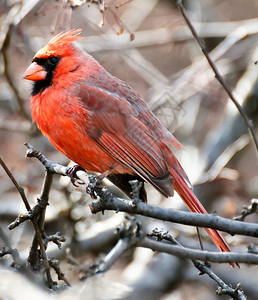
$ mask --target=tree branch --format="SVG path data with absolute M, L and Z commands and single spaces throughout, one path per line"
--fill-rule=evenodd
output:
M 217 292 L 218 295 L 225 294 L 232 296 L 235 299 L 242 299 L 242 300 L 246 299 L 245 295 L 243 293 L 240 289 L 241 284 L 239 283 L 236 288 L 237 289 L 234 289 L 228 285 L 220 278 L 210 269 L 210 266 L 207 266 L 207 261 L 205 261 L 205 265 L 196 259 L 191 258 L 192 261 L 195 267 L 200 271 L 200 275 L 206 274 L 219 285 Z M 153 237 L 153 236 L 157 237 L 157 240 L 160 241 L 164 239 L 171 242 L 176 245 L 184 249 L 187 249 L 179 243 L 175 238 L 168 233 L 168 231 L 164 231 L 163 229 L 158 230 L 160 229 L 155 228 L 152 232 L 152 233 L 147 235 Z M 201 254 L 204 251 L 200 251 Z
M 39 228 L 42 233 L 44 232 L 45 215 L 47 204 L 48 206 L 49 195 L 52 182 L 53 174 L 50 173 L 46 171 L 41 194 L 39 199 L 38 200 L 38 205 L 39 209 L 37 215 L 37 224 Z M 35 266 L 39 263 L 40 259 L 38 255 L 38 247 L 39 243 L 37 235 L 35 233 L 33 240 L 28 259 L 28 261 L 35 269 Z M 44 248 L 45 250 L 47 245 L 44 242 Z
M 258 237 L 258 224 L 252 223 L 245 223 L 224 218 L 214 214 L 198 214 L 189 212 L 185 212 L 172 209 L 164 208 L 140 202 L 137 203 L 138 206 L 132 205 L 131 201 L 122 200 L 115 197 L 103 188 L 101 194 L 97 194 L 101 197 L 99 201 L 94 201 L 89 204 L 92 213 L 102 212 L 105 210 L 121 211 L 126 212 L 130 214 L 137 214 L 153 218 L 171 222 L 194 226 L 203 227 L 207 227 L 230 233 L 231 235 L 238 234 L 256 237 Z M 101 200 L 104 195 L 105 195 L 106 202 Z
M 182 0 L 177 0 L 177 3 L 181 13 L 185 20 L 194 37 L 199 45 L 203 53 L 214 73 L 216 78 L 227 93 L 230 98 L 238 110 L 243 119 L 246 124 L 247 128 L 248 128 L 252 138 L 257 150 L 258 150 L 258 141 L 257 141 L 254 129 L 253 124 L 249 119 L 246 113 L 233 94 L 230 88 L 221 75 L 218 69 L 213 61 L 210 56 L 208 52 L 204 46 L 195 29 L 187 15 L 186 15 L 183 4 L 182 5 Z
M 0 156 L 0 163 L 3 168 L 14 185 L 21 197 L 27 210 L 29 211 L 31 209 L 23 188 L 22 188 L 16 180 L 12 173 L 5 163 Z
M 105 272 L 111 268 L 112 266 L 123 253 L 130 248 L 137 245 L 142 235 L 141 226 L 138 222 L 136 217 L 130 216 L 126 216 L 124 221 L 121 227 L 117 228 L 120 238 L 116 244 L 106 256 L 97 263 L 93 264 L 91 267 L 84 271 L 81 275 L 81 279 L 85 279 L 90 276 L 92 276 L 96 274 Z
M 256 213 L 258 212 L 258 199 L 252 199 L 251 201 L 251 205 L 247 206 L 249 207 L 244 207 L 244 209 L 242 210 L 240 215 L 235 217 L 234 216 L 234 220 L 244 221 L 244 220 L 247 216 L 251 214 Z
M 3 255 L 9 254 L 12 256 L 13 260 L 13 265 L 14 265 L 20 269 L 23 264 L 22 260 L 21 260 L 18 252 L 17 249 L 11 247 L 10 243 L 8 239 L 8 238 L 0 226 L 0 238 L 3 242 L 5 245 L 6 246 L 1 249 L 3 250 L 0 250 L 0 257 L 5 256 Z
M 7 166 L 4 162 L 0 156 L 0 163 L 18 191 L 21 196 L 22 199 L 28 212 L 27 214 L 22 215 L 18 217 L 18 221 L 13 222 L 9 228 L 9 229 L 13 229 L 12 224 L 15 224 L 20 222 L 19 218 L 20 219 L 24 219 L 25 218 L 31 220 L 35 233 L 35 239 L 33 240 L 37 240 L 37 243 L 33 244 L 36 248 L 39 245 L 42 257 L 44 269 L 45 269 L 48 286 L 50 288 L 52 288 L 54 283 L 51 277 L 50 271 L 50 267 L 48 261 L 45 249 L 45 246 L 42 237 L 42 232 L 40 227 L 37 222 L 37 217 L 35 217 L 35 208 L 33 212 L 25 194 L 24 190 L 19 184 Z M 43 196 L 46 196 L 47 188 L 49 192 L 50 187 L 46 187 L 45 184 L 42 193 Z M 36 210 L 38 210 L 40 205 L 38 205 Z M 52 174 L 51 177 L 52 179 Z
M 138 246 L 152 249 L 152 250 L 166 253 L 174 255 L 180 257 L 185 258 L 194 259 L 219 263 L 231 263 L 237 262 L 239 263 L 258 264 L 258 255 L 249 253 L 243 253 L 221 252 L 211 252 L 199 250 L 196 250 L 176 245 L 172 245 L 167 243 L 155 241 L 149 238 L 145 238 L 138 242 Z
M 83 171 L 77 171 L 76 176 L 83 182 L 88 185 L 88 190 L 95 190 L 96 194 L 100 197 L 100 201 L 94 201 L 89 204 L 92 213 L 102 212 L 106 210 L 121 211 L 131 214 L 137 214 L 165 221 L 200 227 L 207 227 L 227 232 L 232 235 L 239 234 L 249 236 L 258 237 L 258 224 L 241 222 L 223 218 L 214 214 L 199 214 L 174 210 L 151 205 L 141 202 L 142 201 L 132 203 L 131 201 L 122 200 L 113 196 L 107 189 L 100 186 L 96 187 L 94 178 L 89 185 L 89 176 Z M 30 145 L 26 143 L 25 145 L 29 148 L 29 157 L 36 157 L 46 167 L 48 171 L 61 175 L 67 175 L 70 168 L 52 162 L 37 150 L 36 150 Z

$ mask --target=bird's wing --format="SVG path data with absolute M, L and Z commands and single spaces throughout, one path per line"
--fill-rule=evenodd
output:
M 79 96 L 89 113 L 90 117 L 90 124 L 88 132 L 89 136 L 102 148 L 110 155 L 118 161 L 129 168 L 152 184 L 166 196 L 171 196 L 173 192 L 172 184 L 162 149 L 162 143 L 155 139 L 155 135 L 151 131 L 139 118 L 140 114 L 136 107 L 124 98 L 113 93 L 108 92 L 95 86 L 84 86 L 81 87 Z
M 120 98 L 124 98 L 133 106 L 138 108 L 139 113 L 139 117 L 142 123 L 144 123 L 151 131 L 154 137 L 159 140 L 162 141 L 168 145 L 177 148 L 181 148 L 183 147 L 172 134 L 156 117 L 148 107 L 144 100 L 143 100 L 139 94 L 124 82 L 114 76 L 110 75 L 107 80 L 103 80 L 97 83 L 98 87 L 104 90 L 111 92 L 111 93 L 119 95 Z

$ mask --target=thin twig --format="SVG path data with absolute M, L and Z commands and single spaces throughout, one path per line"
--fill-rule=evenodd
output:
M 118 4 L 115 6 L 117 9 L 126 4 L 132 1 L 133 0 L 128 0 L 123 2 L 119 4 Z
M 238 284 L 236 289 L 233 289 L 233 288 L 229 286 L 210 269 L 210 266 L 206 266 L 207 262 L 204 264 L 199 261 L 195 259 L 191 259 L 195 267 L 200 271 L 200 275 L 206 274 L 219 285 L 220 288 L 217 290 L 217 294 L 221 295 L 222 294 L 227 294 L 231 296 L 235 299 L 246 299 L 242 291 L 238 290 L 240 289 L 240 284 Z M 184 248 L 175 238 L 166 231 L 162 229 L 155 228 L 152 232 L 153 233 L 146 235 L 153 237 L 153 236 L 157 237 L 157 240 L 160 241 L 164 239 L 171 242 L 176 245 L 180 247 Z
M 19 184 L 14 177 L 12 173 L 5 163 L 0 156 L 0 163 L 3 168 L 12 182 L 19 193 L 22 199 L 27 210 L 29 211 L 31 208 L 26 196 L 24 190 Z
M 219 285 L 219 288 L 217 290 L 217 295 L 223 295 L 223 294 L 231 296 L 234 299 L 241 300 L 245 300 L 247 299 L 243 292 L 243 291 L 240 290 L 241 284 L 239 283 L 235 289 L 234 289 L 228 285 L 219 277 L 208 267 L 202 263 L 197 260 L 194 260 L 194 265 L 201 273 L 202 274 L 206 274 Z
M 53 235 L 47 236 L 44 238 L 44 244 L 46 245 L 50 242 L 56 243 L 55 244 L 59 247 L 57 248 L 61 249 L 62 243 L 65 242 L 66 242 L 66 238 L 63 236 L 59 236 L 60 232 L 58 232 Z
M 49 196 L 52 184 L 53 177 L 53 173 L 51 173 L 46 169 L 44 181 L 41 194 L 38 201 L 41 208 L 39 215 L 38 221 L 37 223 L 42 233 L 44 233 L 44 229 L 45 219 L 46 208 L 49 203 Z M 28 260 L 32 266 L 34 266 L 40 263 L 40 257 L 38 257 L 38 244 L 42 243 L 38 239 L 36 233 L 34 237 Z M 58 260 L 47 260 L 49 266 L 53 268 L 57 274 L 59 280 L 63 280 L 69 287 L 70 284 L 61 270 L 59 264 Z M 47 249 L 47 245 L 49 241 L 55 242 L 60 249 L 61 247 L 61 242 L 65 242 L 66 239 L 57 233 L 55 235 L 49 236 L 45 236 L 43 241 L 44 249 Z M 48 258 L 42 254 L 43 260 Z M 49 277 L 48 280 L 49 282 Z
M 46 272 L 47 280 L 49 288 L 53 288 L 53 282 L 50 273 L 50 268 L 48 263 L 44 245 L 42 238 L 40 229 L 37 223 L 35 223 L 32 218 L 32 224 L 34 228 L 37 238 L 40 248 L 43 260 L 43 264 Z M 18 191 L 21 196 L 22 199 L 28 212 L 30 212 L 31 208 L 23 189 L 19 184 L 7 166 L 4 162 L 0 156 L 0 163 Z
M 0 257 L 6 255 L 4 254 L 9 254 L 11 255 L 13 259 L 13 263 L 16 267 L 20 267 L 23 264 L 21 260 L 18 252 L 17 249 L 12 248 L 7 236 L 6 235 L 0 226 L 0 238 L 3 242 L 5 245 L 5 246 L 0 253 Z
M 190 20 L 186 14 L 184 8 L 182 4 L 182 0 L 177 0 L 177 3 L 181 12 L 181 13 L 185 20 L 194 37 L 199 45 L 202 51 L 210 66 L 214 72 L 215 76 L 225 90 L 232 101 L 235 105 L 246 124 L 247 128 L 248 128 L 252 138 L 257 150 L 258 150 L 258 141 L 257 141 L 254 129 L 253 124 L 246 114 L 244 110 L 235 97 L 232 92 L 230 88 L 223 78 L 220 73 L 203 44 L 196 31 Z
M 53 259 L 49 259 L 48 261 L 49 265 L 53 268 L 58 276 L 58 280 L 62 280 L 69 286 L 71 286 L 69 282 L 65 276 L 66 275 L 62 272 L 59 264 L 60 264 L 58 260 Z
M 239 138 L 229 145 L 218 157 L 207 172 L 202 175 L 198 183 L 203 183 L 207 181 L 211 181 L 218 177 L 221 172 L 226 165 L 227 165 L 234 155 L 240 151 L 249 144 L 250 140 L 250 136 L 248 134 L 244 134 Z
M 244 220 L 247 216 L 251 214 L 256 213 L 258 212 L 258 199 L 252 199 L 251 201 L 251 205 L 247 206 L 249 207 L 244 207 L 244 208 L 241 213 L 241 215 L 234 217 L 234 220 L 244 221 Z
M 111 33 L 107 33 L 100 35 L 87 37 L 87 42 L 83 43 L 84 50 L 91 53 L 100 51 L 117 50 L 125 50 L 142 47 L 166 44 L 168 43 L 185 41 L 193 39 L 187 26 L 178 25 L 180 26 L 168 27 L 161 27 L 161 28 L 135 32 L 135 39 L 133 44 L 129 38 L 129 34 L 126 33 L 118 38 L 116 34 Z M 207 37 L 224 37 L 230 35 L 229 39 L 226 38 L 227 42 L 225 44 L 223 41 L 221 46 L 215 54 L 215 61 L 227 51 L 238 41 L 244 38 L 245 36 L 257 34 L 258 30 L 257 28 L 258 18 L 253 19 L 243 20 L 236 22 L 204 22 L 200 23 L 194 22 L 194 25 L 200 29 L 199 35 L 204 38 Z M 239 31 L 240 27 L 245 33 L 244 37 Z M 234 38 L 230 34 L 234 31 Z
M 9 63 L 7 51 L 8 49 L 12 31 L 35 6 L 40 0 L 29 0 L 22 6 L 22 2 L 16 3 L 10 11 L 1 29 L 0 46 L 0 50 L 2 54 L 3 58 L 4 72 L 5 77 L 16 98 L 16 102 L 23 117 L 30 121 L 32 120 L 29 115 L 26 111 L 24 107 L 24 101 L 20 95 L 19 91 L 15 85 L 12 77 L 9 71 Z

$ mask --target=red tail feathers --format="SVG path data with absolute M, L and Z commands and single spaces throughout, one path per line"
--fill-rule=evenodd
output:
M 174 185 L 173 183 L 174 188 L 176 191 L 180 196 L 187 206 L 192 212 L 207 214 L 207 212 L 203 206 L 188 186 L 186 182 L 178 172 L 173 168 L 171 171 L 171 176 L 172 176 L 174 180 Z M 204 228 L 220 251 L 225 252 L 230 252 L 230 249 L 226 242 L 220 233 L 216 230 L 208 228 Z

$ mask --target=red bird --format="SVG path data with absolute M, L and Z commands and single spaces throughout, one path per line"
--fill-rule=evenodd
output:
M 188 186 L 188 179 L 182 167 L 170 149 L 171 145 L 180 149 L 181 145 L 176 139 L 159 121 L 136 92 L 122 81 L 108 73 L 94 58 L 75 46 L 73 42 L 82 38 L 78 36 L 82 30 L 72 30 L 57 35 L 44 47 L 37 52 L 23 78 L 34 81 L 31 99 L 32 117 L 41 131 L 59 151 L 86 170 L 101 173 L 106 176 L 130 197 L 131 187 L 128 181 L 135 178 L 143 182 L 149 182 L 161 193 L 167 197 L 173 196 L 173 190 L 177 192 L 192 212 L 203 213 L 208 213 Z M 229 247 L 219 232 L 213 229 L 205 228 L 208 233 L 220 251 L 230 251 Z M 143 201 L 147 199 L 145 189 L 141 189 L 140 196 Z

